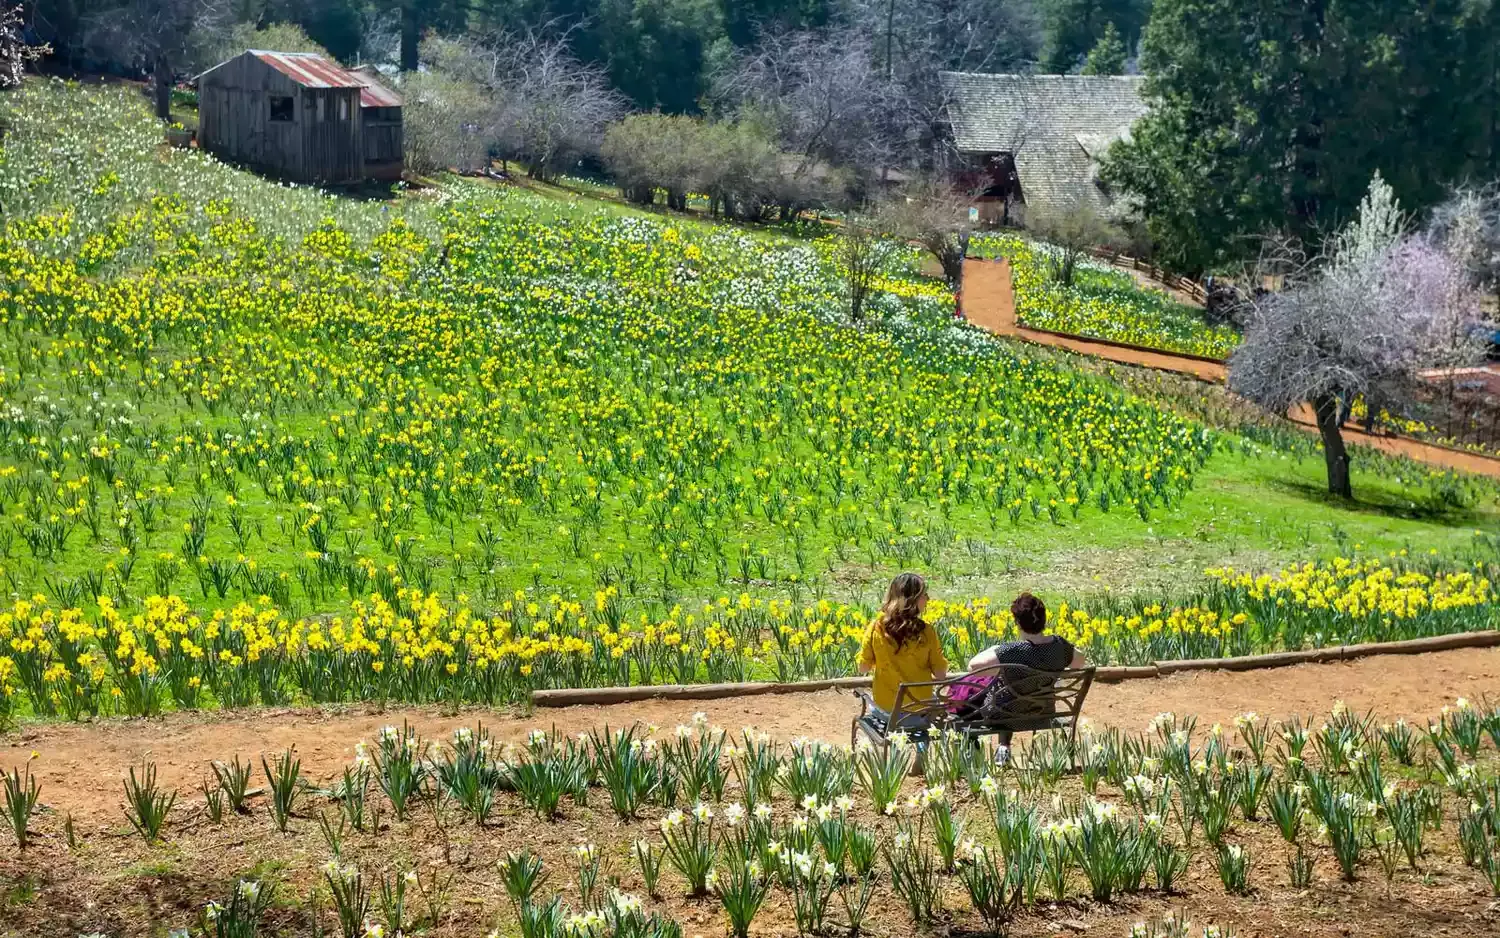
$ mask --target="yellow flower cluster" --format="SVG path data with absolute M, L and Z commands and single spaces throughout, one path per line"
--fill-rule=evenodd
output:
M 252 182 L 193 153 L 157 154 L 160 132 L 137 102 L 31 82 L 0 105 L 11 119 L 0 191 L 25 191 L 0 233 L 0 322 L 25 339 L 23 372 L 0 375 L 0 432 L 7 432 L 5 518 L 36 561 L 12 571 L 24 593 L 46 585 L 61 606 L 80 606 L 107 592 L 132 608 L 142 596 L 200 589 L 207 603 L 225 607 L 266 597 L 280 610 L 341 611 L 368 595 L 475 593 L 486 610 L 524 583 L 577 597 L 604 583 L 698 597 L 723 582 L 801 584 L 819 574 L 821 553 L 875 550 L 950 523 L 971 532 L 1124 509 L 1145 516 L 1176 503 L 1216 444 L 1205 428 L 1049 362 L 1026 359 L 952 324 L 948 289 L 918 275 L 914 252 L 902 246 L 881 259 L 881 310 L 868 328 L 848 328 L 845 290 L 825 242 L 785 242 L 635 217 L 584 215 L 559 223 L 525 193 L 456 183 L 440 206 L 362 206 Z M 705 630 L 699 661 L 729 660 L 745 650 L 742 636 Z M 120 140 L 105 153 L 74 127 L 110 129 Z M 630 661 L 640 641 L 626 636 L 604 650 L 610 659 Z M 833 650 L 822 633 L 797 645 L 822 662 Z M 51 164 L 79 166 L 77 174 L 47 175 Z M 408 657 L 429 660 L 425 640 Z
M 1253 574 L 1226 567 L 1207 570 L 1208 575 L 1229 595 L 1225 599 L 1252 608 L 1263 622 L 1273 624 L 1285 621 L 1298 639 L 1308 636 L 1314 641 L 1344 640 L 1369 641 L 1495 627 L 1497 595 L 1483 568 L 1442 571 L 1417 569 L 1404 561 L 1404 551 L 1387 560 L 1338 558 L 1326 563 L 1309 562 L 1270 574 Z

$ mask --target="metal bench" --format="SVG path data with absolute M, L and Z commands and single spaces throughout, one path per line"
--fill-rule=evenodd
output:
M 902 732 L 914 742 L 924 742 L 930 729 L 954 730 L 974 740 L 1006 731 L 1013 733 L 1063 729 L 1076 742 L 1077 723 L 1096 668 L 1043 671 L 1011 663 L 984 671 L 1004 688 L 1002 699 L 992 708 L 981 707 L 982 700 L 955 701 L 951 695 L 966 679 L 982 675 L 961 675 L 938 681 L 901 683 L 888 723 L 879 719 L 872 695 L 864 688 L 853 691 L 862 701 L 861 713 L 854 718 L 851 730 L 851 746 L 855 744 L 861 731 L 875 746 L 887 747 L 892 732 Z M 926 697 L 919 694 L 924 688 L 930 692 Z

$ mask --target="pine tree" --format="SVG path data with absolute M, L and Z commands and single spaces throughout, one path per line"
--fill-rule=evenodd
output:
M 1119 75 L 1124 73 L 1127 60 L 1127 52 L 1121 36 L 1113 23 L 1108 23 L 1096 44 L 1089 53 L 1081 70 L 1082 75 Z
M 1101 173 L 1106 183 L 1135 196 L 1163 258 L 1182 269 L 1196 273 L 1230 263 L 1254 249 L 1255 236 L 1283 230 L 1306 240 L 1351 218 L 1372 174 L 1379 169 L 1405 204 L 1419 209 L 1434 203 L 1474 167 L 1475 154 L 1489 153 L 1466 99 L 1463 35 L 1466 25 L 1463 0 L 1440 0 L 1421 6 L 1396 0 L 1157 0 L 1140 52 L 1150 112 L 1134 126 L 1131 139 L 1112 148 Z

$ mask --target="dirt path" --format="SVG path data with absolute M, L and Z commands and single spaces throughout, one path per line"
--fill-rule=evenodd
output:
M 1154 352 L 1123 347 L 1082 337 L 1068 337 L 1022 326 L 1016 318 L 1010 263 L 1005 258 L 991 260 L 967 259 L 964 265 L 962 304 L 965 317 L 972 323 L 997 334 L 1121 363 L 1191 375 L 1206 381 L 1223 383 L 1228 372 L 1222 363 L 1201 361 L 1164 352 Z
M 858 702 L 846 692 L 831 691 L 812 694 L 752 697 L 700 702 L 656 701 L 630 705 L 573 707 L 525 715 L 478 709 L 446 714 L 435 708 L 248 710 L 225 713 L 176 713 L 157 720 L 113 720 L 95 724 L 47 724 L 30 726 L 1 738 L 0 768 L 8 769 L 39 753 L 32 767 L 42 784 L 42 801 L 55 810 L 71 812 L 85 826 L 114 827 L 121 823 L 121 783 L 129 767 L 148 757 L 157 763 L 161 783 L 175 787 L 190 801 L 211 760 L 226 760 L 236 755 L 253 761 L 258 784 L 260 756 L 295 746 L 308 776 L 319 782 L 332 778 L 353 759 L 356 742 L 374 739 L 382 726 L 408 720 L 426 736 L 444 739 L 456 727 L 482 721 L 497 740 L 519 742 L 532 728 L 553 726 L 567 734 L 640 721 L 669 729 L 701 709 L 714 722 L 732 730 L 751 724 L 784 739 L 809 736 L 845 743 Z M 1201 672 L 1094 687 L 1084 711 L 1093 722 L 1138 731 L 1159 711 L 1198 715 L 1200 724 L 1229 723 L 1235 715 L 1252 709 L 1269 718 L 1326 714 L 1339 699 L 1358 711 L 1373 709 L 1383 718 L 1426 720 L 1460 695 L 1475 699 L 1500 695 L 1500 648 L 1455 650 L 1408 657 L 1386 657 L 1254 672 Z
M 1020 324 L 1016 317 L 1009 261 L 1002 258 L 991 260 L 970 259 L 965 262 L 962 308 L 967 320 L 995 334 L 1115 362 L 1193 376 L 1208 382 L 1225 383 L 1227 376 L 1226 365 L 1168 353 L 1120 346 L 1099 340 L 1032 329 Z M 1408 458 L 1431 465 L 1500 479 L 1500 459 L 1431 444 L 1408 438 L 1367 433 L 1355 427 L 1344 427 L 1345 442 Z M 1291 421 L 1313 431 L 1312 414 L 1304 405 L 1290 415 Z

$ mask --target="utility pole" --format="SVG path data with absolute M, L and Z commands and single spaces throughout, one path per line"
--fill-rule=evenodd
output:
M 886 65 L 886 79 L 888 83 L 893 79 L 893 34 L 894 0 L 888 0 L 886 47 L 885 51 Z

